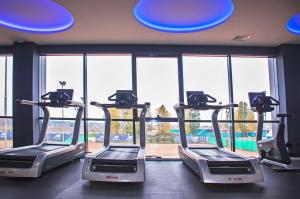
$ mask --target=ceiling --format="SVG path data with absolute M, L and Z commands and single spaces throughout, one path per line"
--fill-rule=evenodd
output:
M 277 46 L 285 43 L 300 44 L 300 36 L 296 36 L 290 33 L 285 29 L 285 25 L 289 18 L 300 11 L 300 0 L 233 0 L 235 5 L 235 11 L 232 17 L 222 25 L 212 29 L 195 33 L 182 34 L 159 32 L 145 27 L 135 20 L 132 11 L 135 5 L 138 0 L 54 0 L 68 9 L 75 16 L 75 23 L 73 27 L 65 32 L 45 35 L 20 32 L 0 27 L 0 45 L 10 45 L 15 41 L 31 41 L 40 44 L 124 44 L 172 44 L 201 45 L 227 45 L 260 46 Z M 243 42 L 231 41 L 235 35 L 250 35 L 251 39 Z

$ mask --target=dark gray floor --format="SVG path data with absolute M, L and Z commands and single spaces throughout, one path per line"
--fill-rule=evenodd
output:
M 280 173 L 272 171 L 268 166 L 263 166 L 263 170 L 266 182 L 249 185 L 208 185 L 202 184 L 196 176 L 179 161 L 147 161 L 146 168 L 146 182 L 143 184 L 132 183 L 128 184 L 120 183 L 100 183 L 81 180 L 82 160 L 81 160 L 47 173 L 42 177 L 37 180 L 0 178 L 0 199 L 12 198 L 33 199 L 39 198 L 46 199 L 50 198 L 65 199 L 83 199 L 95 198 L 114 199 L 118 198 L 139 199 L 143 198 L 152 199 L 177 199 L 181 198 L 190 199 L 220 199 L 252 199 L 256 198 L 267 199 L 295 199 L 300 198 L 300 173 Z

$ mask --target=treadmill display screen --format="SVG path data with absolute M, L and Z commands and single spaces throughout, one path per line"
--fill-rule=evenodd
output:
M 257 98 L 262 98 L 266 96 L 266 93 L 264 92 L 250 92 L 248 93 L 250 105 L 253 109 L 253 107 L 257 107 L 258 105 L 256 102 L 258 101 L 254 99 Z
M 57 89 L 58 92 L 65 92 L 68 96 L 68 100 L 72 100 L 73 98 L 73 94 L 74 90 L 72 89 Z

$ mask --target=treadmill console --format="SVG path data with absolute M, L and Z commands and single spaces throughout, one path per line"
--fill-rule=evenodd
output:
M 115 94 L 111 95 L 108 99 L 110 101 L 114 101 L 117 106 L 122 107 L 131 107 L 137 104 L 137 102 L 138 98 L 137 98 L 132 90 L 117 90 Z
M 56 106 L 63 106 L 68 104 L 73 98 L 73 89 L 57 89 L 57 91 L 53 92 L 49 92 L 41 96 L 42 101 L 43 100 L 45 100 L 46 103 L 49 103 L 49 105 Z
M 216 101 L 216 99 L 209 95 L 204 93 L 203 91 L 188 91 L 186 92 L 188 105 L 194 107 L 204 107 L 208 104 L 206 103 L 215 103 Z
M 278 106 L 279 105 L 279 101 L 270 96 L 266 96 L 266 92 L 265 91 L 263 92 L 249 92 L 248 95 L 251 108 L 252 111 L 257 112 L 270 112 L 274 110 L 274 106 Z

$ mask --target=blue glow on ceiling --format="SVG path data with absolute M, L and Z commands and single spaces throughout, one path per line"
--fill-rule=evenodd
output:
M 300 35 L 300 13 L 299 13 L 295 15 L 288 21 L 288 22 L 286 26 L 286 27 L 290 32 L 295 34 Z
M 74 23 L 74 19 L 71 13 L 66 9 L 60 5 L 50 0 L 0 0 L 0 25 L 13 29 L 20 31 L 35 33 L 40 33 L 42 34 L 47 33 L 51 33 L 60 32 L 65 30 L 71 27 Z
M 223 23 L 233 14 L 234 10 L 234 5 L 232 0 L 140 0 L 136 5 L 134 9 L 134 14 L 137 20 L 147 27 L 157 30 L 161 31 L 178 33 L 182 33 L 195 32 L 204 30 L 212 28 L 219 25 Z

